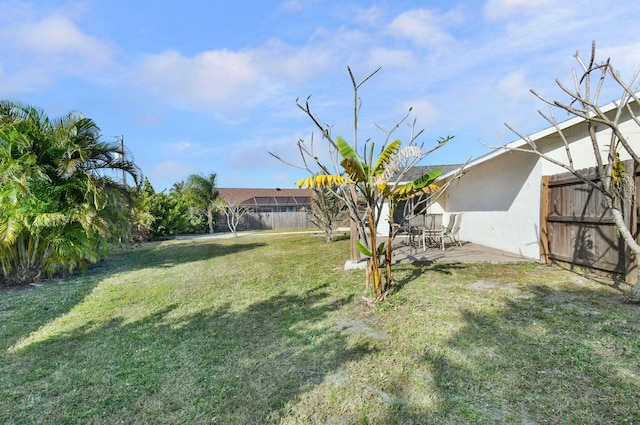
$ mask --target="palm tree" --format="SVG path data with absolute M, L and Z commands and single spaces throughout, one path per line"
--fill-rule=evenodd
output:
M 134 163 L 125 159 L 118 144 L 100 141 L 100 129 L 93 121 L 77 113 L 71 113 L 53 121 L 41 110 L 32 106 L 2 100 L 0 104 L 0 215 L 0 262 L 5 279 L 20 283 L 36 280 L 43 274 L 48 275 L 60 271 L 69 271 L 97 261 L 109 243 L 123 235 L 128 230 L 131 196 L 129 190 L 114 178 L 124 171 L 137 180 L 139 172 Z
M 197 174 L 193 174 L 189 176 L 186 182 L 185 194 L 186 198 L 194 209 L 200 212 L 206 216 L 210 235 L 214 233 L 215 216 L 216 208 L 216 201 L 218 197 L 218 192 L 216 188 L 216 179 L 217 175 L 212 173 L 207 176 Z

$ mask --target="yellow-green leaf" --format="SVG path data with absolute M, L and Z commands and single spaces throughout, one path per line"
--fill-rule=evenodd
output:
M 401 144 L 400 140 L 395 140 L 395 141 L 386 146 L 386 147 L 383 151 L 378 158 L 374 167 L 374 173 L 377 175 L 382 173 L 391 161 L 393 157 L 398 151 L 400 148 Z
M 343 176 L 333 175 L 326 175 L 322 174 L 320 175 L 311 176 L 296 182 L 297 188 L 310 188 L 312 189 L 321 187 L 334 186 L 339 186 L 347 184 L 353 184 L 353 181 Z

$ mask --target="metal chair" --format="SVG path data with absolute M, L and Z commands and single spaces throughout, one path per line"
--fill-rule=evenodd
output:
M 409 241 L 410 245 L 415 245 L 417 237 L 421 236 L 423 229 L 425 225 L 425 217 L 423 214 L 419 214 L 408 218 L 407 223 L 407 230 L 409 237 Z
M 430 246 L 432 242 L 437 245 L 443 234 L 442 214 L 427 214 L 425 217 L 425 223 L 424 227 L 422 231 L 422 235 L 423 249 L 426 250 L 427 241 Z
M 450 214 L 449 221 L 447 227 L 443 230 L 442 235 L 442 250 L 445 250 L 445 238 L 449 238 L 452 242 L 460 247 L 463 247 L 458 237 L 458 235 L 460 228 L 460 223 L 462 214 Z

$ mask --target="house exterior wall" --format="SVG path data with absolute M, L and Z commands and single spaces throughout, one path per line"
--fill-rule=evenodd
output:
M 578 170 L 596 166 L 596 161 L 586 124 L 583 122 L 564 131 L 566 137 L 570 144 L 570 148 L 574 164 L 574 168 Z M 543 139 L 539 144 L 542 150 L 552 158 L 557 160 L 563 163 L 567 163 L 567 156 L 563 142 L 558 133 L 554 134 Z M 622 132 L 626 136 L 628 141 L 633 145 L 636 152 L 640 151 L 640 136 L 638 127 L 632 120 L 628 120 L 621 123 L 620 128 Z M 596 126 L 596 133 L 603 161 L 607 161 L 608 148 L 611 138 L 611 130 L 602 126 Z M 567 170 L 548 161 L 544 161 L 543 166 L 543 175 L 552 175 L 566 172 Z M 631 157 L 624 149 L 619 152 L 621 160 L 627 160 Z
M 387 235 L 389 230 L 389 220 L 390 210 L 388 202 L 384 202 L 381 208 L 380 213 L 380 219 L 378 222 L 376 229 L 376 235 Z
M 519 254 L 532 259 L 540 259 L 539 239 L 540 187 L 541 164 L 537 156 L 522 152 L 507 152 L 502 155 L 468 169 L 464 175 L 450 186 L 444 196 L 447 214 L 459 213 L 460 225 L 459 239 Z
M 563 173 L 567 170 L 532 153 L 507 151 L 488 160 L 472 165 L 460 179 L 452 184 L 445 196 L 444 206 L 448 214 L 461 212 L 462 218 L 459 239 L 519 254 L 536 260 L 540 260 L 541 180 L 542 176 Z M 578 170 L 596 166 L 596 161 L 586 124 L 582 121 L 562 131 L 569 143 L 574 168 Z M 556 131 L 535 140 L 536 146 L 548 156 L 563 163 L 568 163 L 564 142 Z M 636 152 L 640 152 L 640 135 L 637 125 L 629 119 L 621 123 L 620 128 Z M 611 132 L 608 128 L 595 128 L 604 161 L 606 161 Z M 629 159 L 627 152 L 620 152 L 621 160 Z

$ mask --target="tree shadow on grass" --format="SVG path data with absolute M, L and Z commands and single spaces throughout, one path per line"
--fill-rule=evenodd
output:
M 150 243 L 138 249 L 117 253 L 92 266 L 85 272 L 46 280 L 37 285 L 29 285 L 22 287 L 0 288 L 0 321 L 7 320 L 14 322 L 11 326 L 0 327 L 0 349 L 7 349 L 46 324 L 70 312 L 74 307 L 85 299 L 102 280 L 116 273 L 152 268 L 169 268 L 177 265 L 206 260 L 264 247 L 267 243 L 238 243 L 228 244 L 218 243 L 210 240 L 200 241 L 170 241 Z M 19 326 L 14 325 L 19 321 Z
M 464 269 L 465 265 L 461 263 L 448 263 L 426 262 L 416 262 L 409 264 L 398 264 L 393 266 L 394 276 L 394 280 L 393 293 L 400 292 L 405 286 L 429 272 L 434 272 L 446 275 L 450 275 L 455 271 Z
M 267 243 L 263 242 L 241 243 L 222 243 L 209 239 L 196 240 L 175 240 L 149 243 L 140 248 L 113 254 L 111 258 L 117 261 L 117 266 L 108 257 L 104 263 L 104 268 L 117 267 L 117 271 L 129 271 L 146 268 L 170 268 L 179 264 L 183 264 L 216 258 L 265 247 Z
M 186 314 L 181 313 L 179 306 L 172 305 L 131 324 L 118 317 L 103 323 L 88 321 L 85 326 L 28 346 L 7 356 L 3 379 L 11 383 L 11 390 L 0 397 L 0 422 L 7 423 L 172 423 L 264 424 L 278 423 L 287 405 L 305 392 L 322 383 L 326 376 L 337 370 L 346 362 L 355 361 L 375 351 L 366 343 L 349 343 L 331 318 L 332 311 L 352 302 L 351 297 L 336 299 L 321 286 L 302 294 L 281 293 L 242 309 L 230 304 Z
M 640 328 L 636 307 L 621 304 L 619 299 L 608 294 L 586 289 L 559 291 L 535 285 L 523 296 L 515 297 L 499 310 L 482 311 L 471 307 L 461 308 L 463 326 L 441 345 L 423 347 L 421 356 L 416 359 L 416 370 L 428 370 L 433 378 L 434 397 L 438 399 L 438 406 L 430 411 L 423 411 L 409 403 L 391 406 L 383 423 L 448 424 L 579 424 L 640 423 Z

